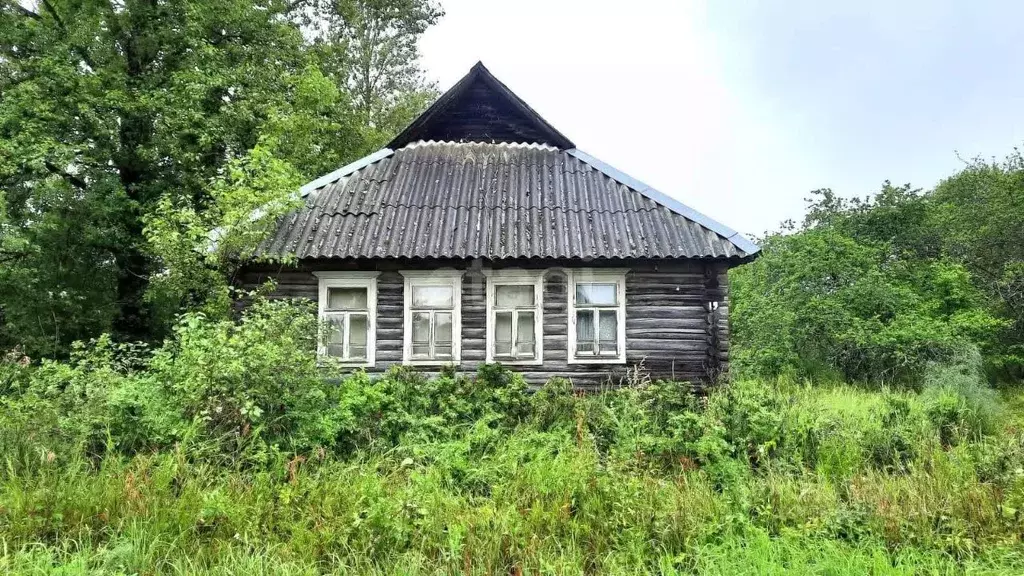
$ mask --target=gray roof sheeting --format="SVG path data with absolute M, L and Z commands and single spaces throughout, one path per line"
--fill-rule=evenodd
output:
M 577 150 L 561 150 L 545 145 L 421 142 L 393 151 L 386 149 L 314 182 L 320 187 L 304 186 L 305 206 L 281 219 L 275 234 L 260 247 L 263 256 L 295 255 L 299 258 L 547 258 L 570 259 L 615 258 L 702 258 L 746 260 L 757 252 L 757 246 L 731 230 L 673 200 L 659 200 L 660 193 Z

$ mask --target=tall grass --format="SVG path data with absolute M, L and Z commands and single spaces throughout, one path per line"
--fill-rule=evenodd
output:
M 374 381 L 360 373 L 327 384 L 311 353 L 300 353 L 297 342 L 305 342 L 287 307 L 273 304 L 238 325 L 186 317 L 175 338 L 153 354 L 102 342 L 80 350 L 70 364 L 0 365 L 0 574 L 54 574 L 1024 574 L 1024 393 L 987 390 L 969 359 L 931 368 L 920 391 L 869 389 L 834 383 L 741 380 L 713 389 L 707 397 L 695 398 L 685 384 L 657 381 L 583 397 L 559 379 L 528 395 L 521 378 L 494 365 L 469 378 L 446 371 L 431 380 L 409 370 L 395 370 Z M 239 356 L 254 342 L 261 346 L 258 360 Z
M 371 574 L 619 573 L 790 574 L 1019 574 L 1024 569 L 1019 510 L 1024 501 L 1020 432 L 1007 429 L 954 446 L 944 446 L 921 397 L 840 387 L 824 390 L 799 387 L 778 397 L 786 407 L 770 425 L 780 427 L 775 440 L 701 460 L 700 452 L 644 453 L 646 432 L 615 416 L 644 409 L 636 390 L 572 400 L 570 416 L 542 426 L 527 421 L 508 431 L 469 425 L 449 440 L 402 442 L 388 449 L 357 451 L 346 457 L 322 451 L 301 455 L 277 453 L 258 466 L 209 461 L 182 447 L 131 456 L 53 456 L 40 446 L 30 464 L 7 457 L 0 478 L 0 569 L 7 573 L 116 574 L 312 574 L 325 572 Z M 877 413 L 895 398 L 910 401 L 908 432 L 914 455 L 896 467 L 873 460 Z M 747 413 L 747 423 L 722 433 L 722 438 L 757 440 L 759 432 L 747 430 L 759 417 Z M 740 402 L 711 396 L 709 411 L 722 401 L 738 411 Z M 821 434 L 816 449 L 807 448 L 809 429 Z M 602 450 L 602 435 L 613 438 Z

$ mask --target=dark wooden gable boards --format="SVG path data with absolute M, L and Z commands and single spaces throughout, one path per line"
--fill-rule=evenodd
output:
M 546 144 L 563 150 L 574 148 L 574 144 L 546 121 L 487 70 L 479 61 L 464 77 L 387 145 L 394 151 L 416 141 L 481 142 L 488 143 L 531 143 Z

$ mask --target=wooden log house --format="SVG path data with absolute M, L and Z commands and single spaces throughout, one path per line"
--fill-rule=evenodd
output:
M 578 149 L 479 63 L 383 149 L 303 186 L 304 206 L 281 219 L 274 234 L 259 249 L 264 257 L 295 256 L 297 265 L 249 264 L 239 276 L 242 285 L 255 286 L 272 277 L 278 283 L 275 296 L 314 299 L 327 327 L 319 352 L 355 369 L 382 371 L 394 364 L 410 364 L 431 371 L 449 363 L 469 372 L 486 362 L 499 362 L 521 372 L 534 385 L 562 375 L 583 389 L 618 382 L 631 367 L 640 366 L 652 377 L 703 383 L 714 379 L 728 367 L 728 269 L 756 258 L 759 248 L 741 235 Z

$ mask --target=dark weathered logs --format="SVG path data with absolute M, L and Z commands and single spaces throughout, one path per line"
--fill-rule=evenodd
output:
M 728 280 L 725 265 L 695 261 L 606 263 L 613 267 L 630 269 L 626 277 L 626 365 L 602 364 L 571 364 L 567 363 L 569 308 L 567 270 L 581 263 L 564 261 L 518 263 L 519 267 L 545 268 L 543 292 L 543 365 L 513 366 L 534 386 L 556 376 L 569 377 L 578 388 L 593 390 L 620 382 L 629 367 L 642 362 L 653 378 L 707 382 L 726 370 L 728 363 Z M 404 279 L 399 270 L 442 268 L 467 270 L 463 277 L 461 331 L 462 362 L 459 369 L 472 372 L 486 359 L 486 278 L 480 271 L 484 263 L 463 261 L 406 262 L 361 260 L 340 262 L 323 261 L 302 263 L 297 268 L 251 267 L 240 275 L 238 283 L 245 288 L 256 288 L 271 278 L 277 281 L 275 297 L 317 299 L 318 282 L 313 270 L 381 270 L 377 279 L 376 364 L 370 371 L 380 371 L 403 361 L 404 320 Z M 593 268 L 605 263 L 588 263 Z

